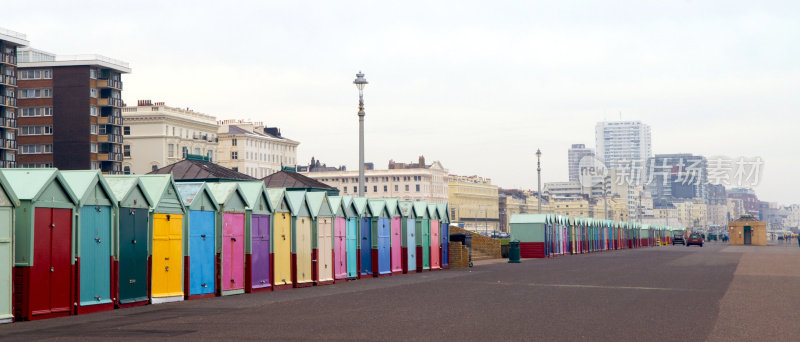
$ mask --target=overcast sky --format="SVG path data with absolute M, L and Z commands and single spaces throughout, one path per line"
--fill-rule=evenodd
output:
M 356 169 L 358 157 L 357 90 L 352 83 L 355 73 L 361 69 L 370 83 L 365 89 L 366 115 L 366 159 L 384 170 L 390 158 L 400 162 L 415 161 L 422 153 L 427 161 L 438 160 L 453 174 L 486 176 L 503 188 L 536 188 L 535 149 L 543 151 L 543 181 L 567 181 L 567 150 L 572 142 L 594 147 L 595 122 L 606 120 L 640 120 L 652 126 L 653 153 L 692 153 L 710 156 L 762 156 L 764 163 L 762 181 L 756 189 L 761 200 L 797 203 L 800 190 L 799 126 L 800 120 L 800 4 L 796 1 L 379 1 L 194 1 L 14 1 L 2 4 L 5 15 L 0 26 L 27 34 L 32 47 L 60 54 L 97 53 L 129 62 L 134 72 L 124 76 L 124 101 L 133 106 L 139 98 L 166 102 L 169 106 L 186 107 L 219 117 L 259 120 L 281 128 L 283 135 L 301 142 L 297 159 L 304 164 L 313 156 L 325 163 Z

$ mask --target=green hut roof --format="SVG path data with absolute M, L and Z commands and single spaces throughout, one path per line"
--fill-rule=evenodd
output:
M 398 200 L 394 198 L 388 198 L 390 199 L 385 199 L 385 205 L 387 209 L 389 217 L 396 217 L 400 216 L 400 214 L 398 208 Z
M 176 184 L 179 195 L 185 207 L 189 208 L 196 199 L 204 193 L 211 199 L 211 203 L 214 211 L 218 211 L 219 207 L 213 193 L 208 188 L 205 182 L 181 182 Z
M 46 185 L 55 180 L 60 183 L 69 200 L 74 204 L 78 205 L 78 199 L 58 170 L 53 168 L 47 169 L 41 169 L 0 169 L 0 173 L 4 176 L 12 190 L 18 200 L 26 200 L 31 201 L 36 199 L 46 189 Z
M 71 170 L 69 171 L 61 171 L 62 175 L 73 192 L 79 200 L 79 205 L 83 205 L 83 203 L 91 194 L 89 190 L 93 184 L 97 184 L 108 197 L 114 207 L 118 207 L 118 202 L 113 192 L 102 176 L 101 170 Z
M 147 206 L 153 207 L 153 202 L 145 188 L 137 176 L 129 175 L 107 175 L 103 177 L 111 190 L 119 202 L 124 202 L 137 186 L 141 189 L 141 192 L 147 202 Z
M 259 181 L 255 181 L 249 182 L 244 181 L 240 182 L 237 182 L 241 190 L 250 206 L 254 206 L 258 203 L 258 199 L 263 193 L 267 193 L 266 189 L 263 182 Z M 268 208 L 267 211 L 270 212 L 274 211 L 272 205 L 271 200 L 268 200 L 266 204 Z

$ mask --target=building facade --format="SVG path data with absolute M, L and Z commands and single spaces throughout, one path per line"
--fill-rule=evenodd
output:
M 219 127 L 217 132 L 218 142 L 218 163 L 223 166 L 256 178 L 262 178 L 279 171 L 284 167 L 296 167 L 297 159 L 297 148 L 300 143 L 283 136 L 277 127 L 267 127 L 261 122 L 253 122 L 237 120 L 223 120 L 218 122 Z
M 706 157 L 683 153 L 685 154 L 657 154 L 653 157 L 648 159 L 647 166 L 647 187 L 656 202 L 661 201 L 683 201 L 697 198 L 708 201 L 708 182 L 707 161 Z
M 30 48 L 18 49 L 18 148 L 17 167 L 56 167 L 63 170 L 98 169 L 107 174 L 121 174 L 123 157 L 122 148 L 123 141 L 121 108 L 125 106 L 122 100 L 122 75 L 131 71 L 128 63 L 98 55 L 58 56 L 54 54 Z
M 449 175 L 447 188 L 448 194 L 448 205 L 451 209 L 451 217 L 450 219 L 452 223 L 463 224 L 463 228 L 470 231 L 489 232 L 501 229 L 499 206 L 498 187 L 491 183 L 491 179 L 475 176 L 465 176 Z
M 651 155 L 652 157 L 651 134 L 650 126 L 638 121 L 605 121 L 603 122 L 598 122 L 595 129 L 596 137 L 596 154 L 605 164 L 609 168 L 624 168 L 632 166 L 640 169 Z
M 18 47 L 23 47 L 29 44 L 24 34 L 1 28 L 0 29 L 0 168 L 12 168 L 17 167 L 17 157 L 18 151 L 17 140 L 18 132 L 17 125 L 18 121 L 17 100 L 17 86 L 18 74 L 17 63 L 18 59 L 17 52 Z
M 166 106 L 164 102 L 153 103 L 149 100 L 139 100 L 136 106 L 122 108 L 122 115 L 124 120 L 123 133 L 124 138 L 123 151 L 123 174 L 145 174 L 184 159 L 190 154 L 204 157 L 211 162 L 215 162 L 217 157 L 217 127 L 216 117 L 187 109 Z
M 581 159 L 585 157 L 594 157 L 595 153 L 594 149 L 590 148 L 586 148 L 585 144 L 572 144 L 570 149 L 568 151 L 568 157 L 569 179 L 570 182 L 575 182 L 579 181 L 580 177 L 580 172 L 579 167 Z
M 759 219 L 760 211 L 760 202 L 756 194 L 752 189 L 740 188 L 733 188 L 731 189 L 727 189 L 727 196 L 729 200 L 733 199 L 737 200 L 741 200 L 742 206 L 744 210 L 744 213 L 733 216 L 730 220 L 737 220 L 741 215 L 746 214 L 752 215 L 752 216 Z
M 448 201 L 448 185 L 447 170 L 443 168 L 440 162 L 435 161 L 430 164 L 425 164 L 424 157 L 420 157 L 420 164 L 397 164 L 390 160 L 389 169 L 383 170 L 365 169 L 365 196 L 371 198 L 384 198 L 388 197 L 416 201 L 424 201 L 432 203 L 444 203 Z M 339 171 L 300 172 L 301 174 L 339 189 L 341 195 L 357 196 L 358 192 L 358 170 L 350 171 Z

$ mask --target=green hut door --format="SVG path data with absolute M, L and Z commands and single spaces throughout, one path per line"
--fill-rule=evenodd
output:
M 148 209 L 120 208 L 119 223 L 119 295 L 121 304 L 147 300 L 147 265 L 148 253 L 147 249 Z

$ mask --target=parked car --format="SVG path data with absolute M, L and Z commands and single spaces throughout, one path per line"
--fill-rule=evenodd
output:
M 675 232 L 673 235 L 672 244 L 673 246 L 677 244 L 685 245 L 685 241 L 683 232 Z
M 490 233 L 490 237 L 499 239 L 508 238 L 510 237 L 510 233 L 509 235 L 508 233 L 496 230 L 495 230 Z
M 692 233 L 686 241 L 686 245 L 687 247 L 693 245 L 698 245 L 703 248 L 703 245 L 704 241 L 702 235 L 697 233 Z

